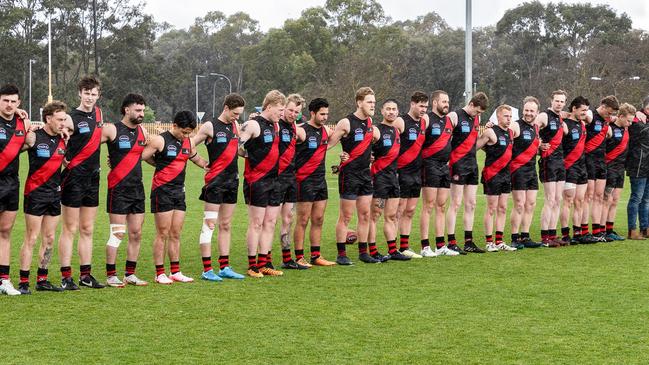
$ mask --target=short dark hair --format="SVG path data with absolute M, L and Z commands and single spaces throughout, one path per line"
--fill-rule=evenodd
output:
M 381 103 L 381 107 L 385 106 L 385 104 L 390 103 L 394 103 L 396 104 L 398 109 L 399 109 L 399 104 L 397 100 L 393 98 L 389 98 L 385 100 L 384 100 L 382 104 Z
M 78 91 L 80 92 L 84 90 L 91 90 L 96 87 L 96 88 L 100 89 L 101 87 L 100 81 L 94 76 L 90 75 L 92 76 L 85 76 L 81 78 L 78 84 Z
M 324 98 L 315 98 L 309 103 L 308 108 L 309 112 L 317 113 L 321 108 L 326 108 L 330 107 L 328 101 Z
M 5 95 L 17 95 L 20 99 L 20 93 L 18 87 L 14 84 L 6 84 L 1 87 L 0 88 L 0 96 Z
M 609 107 L 616 111 L 619 110 L 620 106 L 619 102 L 616 96 L 613 95 L 609 95 L 600 100 L 600 104 L 606 106 L 604 107 Z
M 125 115 L 125 108 L 130 106 L 134 104 L 146 105 L 146 102 L 143 96 L 139 94 L 129 93 L 124 99 L 121 106 L 120 111 L 122 115 Z
M 187 110 L 183 110 L 176 113 L 173 119 L 173 123 L 178 127 L 183 129 L 187 128 L 196 129 L 197 124 L 196 118 L 193 112 Z
M 483 92 L 477 92 L 471 99 L 469 103 L 476 107 L 478 107 L 484 110 L 486 110 L 488 106 L 488 99 L 487 95 Z
M 571 111 L 572 113 L 573 108 L 576 109 L 580 108 L 582 106 L 590 106 L 590 103 L 588 99 L 582 96 L 578 96 L 573 99 L 569 105 L 569 111 Z
M 46 117 L 48 116 L 52 116 L 54 113 L 62 111 L 67 111 L 67 106 L 64 102 L 56 100 L 53 101 L 45 105 L 42 111 L 42 119 L 45 123 L 46 121 Z
M 447 95 L 449 94 L 445 91 L 441 90 L 435 90 L 431 95 L 430 100 L 433 101 L 438 100 L 441 95 Z
M 419 91 L 415 91 L 411 96 L 411 97 L 410 101 L 414 103 L 427 102 L 429 101 L 429 99 L 427 95 L 423 92 Z
M 229 94 L 225 97 L 223 106 L 225 107 L 226 106 L 230 109 L 234 109 L 240 107 L 245 107 L 245 102 L 244 98 L 240 95 L 236 93 L 233 93 Z

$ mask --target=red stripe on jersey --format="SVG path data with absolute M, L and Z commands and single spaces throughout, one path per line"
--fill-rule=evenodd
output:
M 67 169 L 71 170 L 75 167 L 81 164 L 88 158 L 91 156 L 99 149 L 101 141 L 102 121 L 102 117 L 100 109 L 95 105 L 95 114 L 96 126 L 90 139 L 77 155 L 73 157 L 69 164 L 67 165 Z
M 311 175 L 320 165 L 325 157 L 328 145 L 322 143 L 322 141 L 326 141 L 328 138 L 326 128 L 322 126 L 322 136 L 321 143 L 313 154 L 305 164 L 297 169 L 296 178 L 297 182 L 301 182 Z
M 595 136 L 585 143 L 585 150 L 588 154 L 589 153 L 601 146 L 605 141 L 609 126 L 608 123 L 604 123 L 602 130 Z
M 585 129 L 582 123 L 582 132 L 579 140 L 572 151 L 569 152 L 568 156 L 564 156 L 564 166 L 566 170 L 570 168 L 584 153 L 585 139 Z
M 24 194 L 26 196 L 49 180 L 60 168 L 64 158 L 65 153 L 58 153 L 62 150 L 65 151 L 65 143 L 63 139 L 60 139 L 54 155 L 50 157 L 48 161 L 44 163 L 41 167 L 28 177 L 25 185 Z
M 115 166 L 111 170 L 108 175 L 108 188 L 111 189 L 120 183 L 132 170 L 141 158 L 142 151 L 144 150 L 144 142 L 145 140 L 142 128 L 139 124 L 138 127 L 138 135 L 134 145 L 125 157 Z
M 175 159 L 170 163 L 162 169 L 154 173 L 152 184 L 152 191 L 159 187 L 175 179 L 184 169 L 189 158 L 189 152 L 186 154 L 182 153 L 183 150 L 189 151 L 191 150 L 191 146 L 189 138 L 185 138 L 182 144 L 180 153 L 177 154 Z
M 512 132 L 513 131 L 509 130 L 510 139 L 509 143 L 507 147 L 501 156 L 490 165 L 484 167 L 482 173 L 485 181 L 489 181 L 504 169 L 510 163 L 512 155 L 513 141 L 512 136 Z
M 349 158 L 345 162 L 341 163 L 339 167 L 342 168 L 364 154 L 369 147 L 373 138 L 372 119 L 368 117 L 367 123 L 367 127 L 365 135 L 363 140 L 351 150 L 349 154 Z
M 473 148 L 477 140 L 478 134 L 477 127 L 479 123 L 478 117 L 474 117 L 474 125 L 472 130 L 464 141 L 454 149 L 450 152 L 449 166 L 452 174 L 453 165 L 460 160 L 466 156 Z
M 233 138 L 229 142 L 228 146 L 224 149 L 220 156 L 209 166 L 209 170 L 204 177 L 204 181 L 206 185 L 212 181 L 224 170 L 231 164 L 233 160 L 237 158 L 238 140 Z
M 391 165 L 398 157 L 400 146 L 398 143 L 394 143 L 388 152 L 388 153 L 381 157 L 382 158 L 375 159 L 371 166 L 371 176 L 375 175 L 383 170 L 387 167 Z M 398 132 L 395 127 L 395 134 L 398 138 Z
M 549 157 L 557 148 L 561 145 L 563 136 L 563 129 L 561 128 L 557 128 L 557 132 L 549 142 L 550 146 L 548 150 L 542 151 L 541 156 L 545 158 Z M 563 124 L 563 120 L 561 118 L 560 120 L 560 124 Z
M 296 147 L 296 140 L 295 136 L 296 132 L 296 128 L 295 123 L 292 123 L 293 137 L 288 147 L 280 157 L 278 174 L 283 173 L 293 160 L 295 155 Z
M 614 160 L 627 149 L 628 146 L 629 134 L 627 130 L 624 130 L 624 134 L 621 141 L 620 142 L 614 149 L 607 153 L 605 159 L 607 164 Z
M 512 173 L 516 171 L 521 167 L 529 163 L 535 156 L 538 152 L 538 148 L 540 144 L 540 141 L 538 137 L 538 126 L 535 126 L 537 136 L 527 149 L 518 155 L 511 161 L 510 168 L 510 172 Z
M 0 171 L 4 170 L 18 155 L 25 141 L 26 133 L 23 120 L 16 116 L 16 127 L 14 133 L 5 147 L 0 154 Z M 22 136 L 16 136 L 18 131 L 22 131 Z
M 421 151 L 425 136 L 424 120 L 423 117 L 420 121 L 420 132 L 417 138 L 410 148 L 398 157 L 397 166 L 400 169 L 408 165 L 420 156 Z
M 439 137 L 431 145 L 426 148 L 422 149 L 422 158 L 428 158 L 436 154 L 440 151 L 446 147 L 450 140 L 452 135 L 451 133 L 444 133 L 448 129 L 452 129 L 452 124 L 449 117 L 446 115 L 446 121 L 444 129 L 441 133 Z
M 275 166 L 278 162 L 279 152 L 279 144 L 278 127 L 277 123 L 272 123 L 274 127 L 275 133 L 275 137 L 270 150 L 262 162 L 261 162 L 254 167 L 250 167 L 249 159 L 246 159 L 245 169 L 244 176 L 248 183 L 253 183 L 257 181 L 268 174 Z M 260 135 L 258 138 L 262 138 Z

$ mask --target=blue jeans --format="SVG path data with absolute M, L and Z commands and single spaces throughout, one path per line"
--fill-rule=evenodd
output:
M 636 223 L 639 215 L 640 229 L 643 230 L 649 228 L 649 178 L 638 178 L 630 177 L 631 187 L 631 195 L 627 206 L 628 226 L 628 230 L 636 229 Z

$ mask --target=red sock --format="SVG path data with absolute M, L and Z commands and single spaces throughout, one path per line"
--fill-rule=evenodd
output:
M 164 264 L 160 265 L 155 265 L 156 275 L 157 276 L 164 274 L 165 272 Z
M 387 243 L 388 249 L 388 253 L 391 254 L 395 253 L 397 250 L 396 244 L 396 240 L 388 240 Z
M 248 266 L 250 270 L 254 270 L 257 268 L 256 263 L 256 256 L 254 255 L 249 255 L 248 258 Z
M 258 254 L 257 261 L 257 269 L 260 269 L 266 266 L 267 262 L 267 254 Z
M 399 250 L 402 251 L 409 249 L 409 235 L 400 235 L 400 243 Z
M 179 261 L 174 261 L 176 262 L 170 262 L 170 271 L 172 275 L 177 273 L 180 272 L 180 266 Z
M 223 256 L 219 256 L 218 263 L 219 261 L 219 267 L 221 270 L 229 266 L 229 255 L 221 255 Z
M 285 263 L 290 262 L 292 259 L 291 253 L 290 249 L 282 249 L 282 262 Z
M 208 257 L 202 257 L 203 269 L 204 272 L 207 272 L 214 269 L 212 267 L 211 256 L 206 256 Z

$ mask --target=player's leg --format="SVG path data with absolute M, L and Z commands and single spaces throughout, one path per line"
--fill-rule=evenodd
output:
M 563 192 L 563 204 L 561 208 L 560 218 L 562 241 L 569 243 L 570 241 L 570 228 L 569 224 L 571 209 L 574 211 L 573 207 L 575 202 L 576 190 L 576 184 L 566 183 Z
M 422 250 L 422 256 L 424 250 L 430 251 L 430 244 L 429 236 L 431 217 L 435 209 L 438 188 L 424 187 L 422 189 L 422 206 L 420 214 L 420 235 Z M 439 236 L 438 232 L 435 233 Z M 437 217 L 435 215 L 435 220 Z M 426 247 L 429 247 L 427 250 Z
M 115 287 L 123 287 L 124 285 L 122 281 L 117 277 L 116 264 L 117 251 L 123 240 L 126 234 L 126 214 L 119 214 L 109 213 L 109 237 L 106 246 L 106 267 L 107 285 Z
M 62 279 L 71 278 L 71 263 L 74 238 L 79 229 L 80 219 L 80 207 L 73 207 L 62 205 L 62 225 L 61 232 L 59 239 L 58 251 L 61 270 Z M 78 243 L 78 251 L 80 247 Z M 79 250 L 79 254 L 81 257 L 81 253 Z
M 44 215 L 41 226 L 41 243 L 39 251 L 39 261 L 37 274 L 36 291 L 53 291 L 58 292 L 63 290 L 62 288 L 52 285 L 48 279 L 48 274 L 49 264 L 53 256 L 55 237 L 60 218 L 60 214 L 55 215 Z
M 248 275 L 252 277 L 263 277 L 257 266 L 257 255 L 260 238 L 264 221 L 264 217 L 266 209 L 265 207 L 259 207 L 251 205 L 248 205 L 248 217 L 249 221 L 246 236 L 248 255 Z
M 30 268 L 33 255 L 33 250 L 41 230 L 41 227 L 43 216 L 39 216 L 25 213 L 25 229 L 23 243 L 20 249 L 20 280 L 18 290 L 23 294 L 31 294 L 29 287 Z
M 125 279 L 126 283 L 138 286 L 144 286 L 149 284 L 146 281 L 139 279 L 135 274 L 138 259 L 140 251 L 142 236 L 142 228 L 144 220 L 144 214 L 142 213 L 126 214 L 126 220 L 128 236 L 127 253 L 127 258 L 125 268 Z
M 10 275 L 11 248 L 10 239 L 12 230 L 17 214 L 17 210 L 7 210 L 0 212 L 0 293 L 3 293 L 11 295 L 20 295 L 19 291 L 15 289 L 11 283 L 9 273 Z
M 171 274 L 170 279 L 177 282 L 183 282 L 185 283 L 194 281 L 194 279 L 183 274 L 180 267 L 181 247 L 181 236 L 186 213 L 184 209 L 176 209 L 172 211 L 171 223 L 167 243 L 167 251 L 170 263 L 170 272 Z
M 313 203 L 310 213 L 310 220 L 309 239 L 311 247 L 311 263 L 320 266 L 334 266 L 336 262 L 325 260 L 320 251 L 322 232 L 325 216 L 325 211 L 327 203 L 327 200 L 318 200 Z
M 499 250 L 504 251 L 513 251 L 518 250 L 514 247 L 512 247 L 504 243 L 504 231 L 507 219 L 506 218 L 508 202 L 509 202 L 509 193 L 501 193 L 498 198 L 497 209 L 495 221 L 495 226 L 496 230 L 495 237 L 495 243 Z
M 272 244 L 275 234 L 276 223 L 280 213 L 281 208 L 278 204 L 277 206 L 268 206 L 265 210 L 262 227 L 262 231 L 259 238 L 259 243 L 260 253 L 258 259 L 258 267 L 265 276 L 279 276 L 283 275 L 283 271 L 275 270 L 271 262 L 268 257 L 272 248 Z
M 350 221 L 356 208 L 356 200 L 359 198 L 349 199 L 342 197 L 340 199 L 339 214 L 336 226 L 336 237 L 338 256 L 336 262 L 341 265 L 350 265 L 352 264 L 351 260 L 347 257 L 346 250 L 346 238 Z M 369 227 L 369 221 L 368 223 L 368 229 Z
M 232 221 L 236 205 L 237 204 L 223 203 L 218 208 L 218 224 L 219 230 L 217 239 L 219 251 L 219 259 L 218 257 L 219 269 L 218 275 L 220 278 L 239 279 L 244 279 L 243 275 L 235 272 L 231 267 L 229 259 L 232 230 Z
M 168 285 L 174 282 L 166 275 L 164 266 L 165 256 L 165 245 L 170 244 L 169 240 L 174 211 L 170 210 L 168 211 L 154 213 L 154 217 L 156 232 L 153 244 L 153 259 L 156 273 L 155 278 L 156 283 Z
M 493 238 L 494 217 L 495 217 L 497 212 L 498 206 L 498 201 L 499 195 L 486 195 L 487 202 L 487 206 L 485 210 L 483 223 L 484 225 L 484 230 L 486 241 L 486 245 L 487 251 L 492 252 L 498 251 L 498 249 L 494 243 Z
M 520 230 L 522 223 L 523 217 L 525 214 L 525 206 L 527 195 L 525 190 L 512 190 L 513 205 L 510 218 L 511 230 L 511 236 L 512 244 L 516 245 L 520 238 Z
M 91 274 L 91 268 L 93 248 L 93 243 L 94 225 L 96 220 L 97 210 L 97 206 L 90 207 L 86 206 L 80 206 L 78 214 L 78 226 L 74 232 L 76 233 L 78 228 L 79 236 L 77 246 L 79 256 L 80 272 L 80 281 L 85 283 L 84 285 L 98 288 L 94 279 Z
M 222 281 L 213 270 L 212 263 L 212 240 L 214 231 L 218 223 L 220 205 L 212 203 L 206 202 L 204 204 L 204 211 L 199 241 L 200 252 L 203 266 L 202 279 L 212 281 Z

